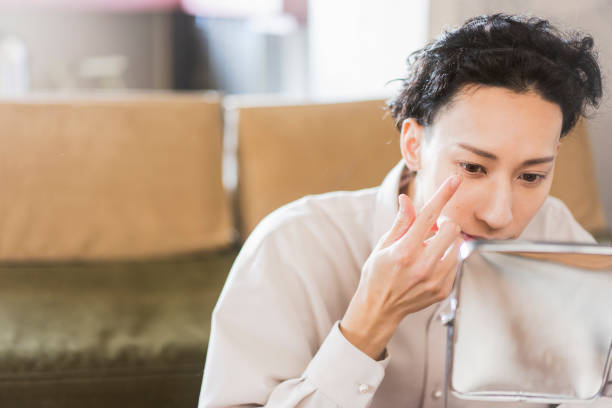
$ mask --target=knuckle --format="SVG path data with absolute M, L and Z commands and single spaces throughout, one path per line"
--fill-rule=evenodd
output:
M 409 217 L 409 212 L 404 209 L 400 209 L 397 214 L 398 218 L 403 219 Z
M 404 221 L 405 223 L 405 215 L 398 213 L 398 214 L 395 219 L 394 225 L 401 225 Z
M 405 267 L 412 267 L 416 262 L 418 258 L 415 257 L 414 253 L 411 248 L 408 248 L 404 245 L 394 245 L 389 248 L 391 255 L 397 263 Z
M 421 269 L 419 266 L 415 265 L 415 261 L 410 257 L 402 257 L 400 261 L 400 263 L 401 267 L 405 270 L 412 270 L 413 272 L 412 271 L 413 276 L 415 276 L 419 277 L 419 279 L 425 274 L 422 267 Z
M 428 276 L 427 271 L 421 268 L 419 268 L 413 273 L 413 277 L 416 282 L 418 283 L 422 283 L 427 281 L 428 280 Z M 425 291 L 429 291 L 429 284 L 428 283 L 425 287 Z
M 402 268 L 407 268 L 411 266 L 411 261 L 407 256 L 403 256 L 399 258 L 398 263 Z
M 395 228 L 396 230 L 400 230 L 405 228 L 409 222 L 408 218 L 404 217 L 402 218 L 397 220 L 397 221 L 395 224 Z
M 436 298 L 438 294 L 439 290 L 439 286 L 438 286 L 437 282 L 431 281 L 424 283 L 424 289 L 431 297 Z
M 434 212 L 430 211 L 427 211 L 425 214 L 425 219 L 428 224 L 432 224 L 436 221 L 436 217 Z
M 443 287 L 439 289 L 437 296 L 439 302 L 440 301 L 445 299 L 450 295 L 451 289 L 451 288 L 447 286 L 448 287 Z
M 428 285 L 428 293 L 433 301 L 436 302 L 440 300 L 441 296 L 441 289 L 437 283 L 433 283 L 430 285 Z

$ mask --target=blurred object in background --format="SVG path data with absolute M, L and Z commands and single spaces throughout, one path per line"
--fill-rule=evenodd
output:
M 282 10 L 283 4 L 287 1 L 281 0 L 225 0 L 221 1 L 217 0 L 182 0 L 181 3 L 184 10 L 191 14 L 198 15 L 205 15 L 213 17 L 232 18 L 248 18 L 257 15 L 270 15 L 278 13 Z
M 593 34 L 604 76 L 609 78 L 612 59 L 611 25 L 612 4 L 602 0 L 585 0 L 578 6 L 571 0 L 534 2 L 527 0 L 463 0 L 459 2 L 444 0 L 140 0 L 0 0 L 0 34 L 8 37 L 0 37 L 0 95 L 12 95 L 27 92 L 44 92 L 107 89 L 199 90 L 208 89 L 230 94 L 262 94 L 314 101 L 328 100 L 385 99 L 395 94 L 406 72 L 406 58 L 430 38 L 472 16 L 495 12 L 526 13 L 548 18 L 563 27 L 574 27 Z M 612 148 L 612 138 L 607 137 L 612 123 L 612 107 L 605 97 L 600 108 L 588 121 L 599 183 L 603 183 L 612 171 L 612 161 L 607 159 Z M 612 219 L 612 189 L 601 188 L 607 219 Z
M 110 9 L 45 8 L 7 6 L 0 0 L 0 32 L 13 34 L 21 39 L 27 48 L 29 79 L 29 92 L 71 91 L 82 88 L 90 90 L 94 88 L 172 89 L 171 20 L 171 10 L 146 9 L 123 12 Z M 105 62 L 97 61 L 92 62 L 87 60 L 103 56 Z M 108 78 L 117 75 L 123 68 L 120 80 Z M 92 76 L 92 69 L 98 71 L 96 80 Z M 98 72 L 116 70 L 116 74 Z
M 237 0 L 227 1 L 197 0 L 183 0 L 183 7 L 188 15 L 178 14 L 173 17 L 174 85 L 177 89 L 207 88 L 232 93 L 277 93 L 302 95 L 307 92 L 306 54 L 307 50 L 306 0 L 265 0 L 251 1 Z
M 13 35 L 0 35 L 0 95 L 5 96 L 14 96 L 22 94 L 28 91 L 29 87 L 28 51 L 23 40 L 17 36 Z
M 387 81 L 404 76 L 406 56 L 422 45 L 426 37 L 428 0 L 403 1 L 399 0 L 338 0 L 331 2 L 315 0 L 36 0 L 0 0 L 0 31 L 18 35 L 28 47 L 30 88 L 34 91 L 89 89 L 212 89 L 234 94 L 282 94 L 296 97 L 365 98 L 389 96 L 397 89 L 396 84 Z M 87 61 L 95 56 L 106 60 Z
M 181 33 L 174 37 L 174 53 L 180 52 L 184 58 L 175 58 L 174 74 L 175 86 L 180 89 L 199 88 L 215 89 L 235 94 L 250 93 L 280 93 L 284 95 L 332 98 L 352 98 L 389 97 L 397 88 L 395 83 L 387 84 L 391 80 L 404 77 L 406 57 L 424 43 L 427 33 L 428 0 L 403 1 L 399 0 L 337 0 L 332 2 L 317 0 L 274 0 L 250 2 L 242 0 L 225 1 L 203 0 L 183 0 L 183 9 L 194 16 L 190 23 L 183 15 L 174 19 L 174 31 Z M 193 47 L 191 52 L 179 48 L 179 43 Z
M 128 66 L 128 57 L 124 55 L 108 55 L 106 56 L 98 56 L 86 58 L 79 63 L 78 76 L 83 82 L 89 85 L 83 87 L 102 89 L 120 89 L 125 87 L 124 75 Z
M 6 9 L 17 10 L 69 10 L 90 11 L 137 12 L 155 10 L 167 10 L 178 7 L 181 0 L 0 0 L 2 7 Z

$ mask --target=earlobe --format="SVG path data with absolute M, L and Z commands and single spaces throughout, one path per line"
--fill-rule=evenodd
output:
M 401 152 L 404 160 L 408 168 L 415 171 L 419 170 L 421 166 L 421 162 L 420 158 L 421 154 L 421 147 L 423 128 L 414 118 L 407 118 L 402 124 L 400 143 Z

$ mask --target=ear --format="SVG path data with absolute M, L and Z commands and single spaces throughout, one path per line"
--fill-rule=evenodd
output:
M 418 124 L 414 118 L 406 118 L 402 124 L 400 144 L 401 153 L 406 164 L 410 170 L 419 170 L 421 167 L 421 149 L 424 131 L 422 126 Z

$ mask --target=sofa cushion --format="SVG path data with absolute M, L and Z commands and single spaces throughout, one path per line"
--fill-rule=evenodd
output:
M 238 196 L 240 232 L 243 239 L 249 234 L 260 220 L 275 208 L 308 194 L 314 194 L 337 190 L 354 190 L 378 185 L 400 158 L 399 139 L 391 119 L 385 120 L 384 101 L 369 101 L 323 104 L 291 105 L 248 105 L 235 101 L 232 109 L 237 110 L 238 164 Z
M 214 252 L 134 261 L 0 264 L 0 280 L 2 288 L 0 303 L 0 405 L 61 407 L 74 406 L 147 406 L 144 402 L 156 400 L 156 406 L 196 406 L 210 328 L 211 313 L 237 251 Z
M 556 165 L 553 183 L 550 194 L 560 199 L 566 204 L 580 224 L 586 229 L 595 233 L 603 231 L 606 227 L 606 222 L 599 194 L 597 182 L 588 135 L 587 121 L 580 120 L 570 134 L 563 138 Z
M 221 176 L 222 140 L 220 97 L 215 94 L 160 94 L 135 93 L 104 96 L 47 97 L 0 102 L 2 148 L 0 152 L 0 172 L 3 176 L 0 196 L 0 260 L 39 259 L 94 259 L 136 257 L 184 252 L 226 246 L 232 238 L 229 204 L 223 188 Z

